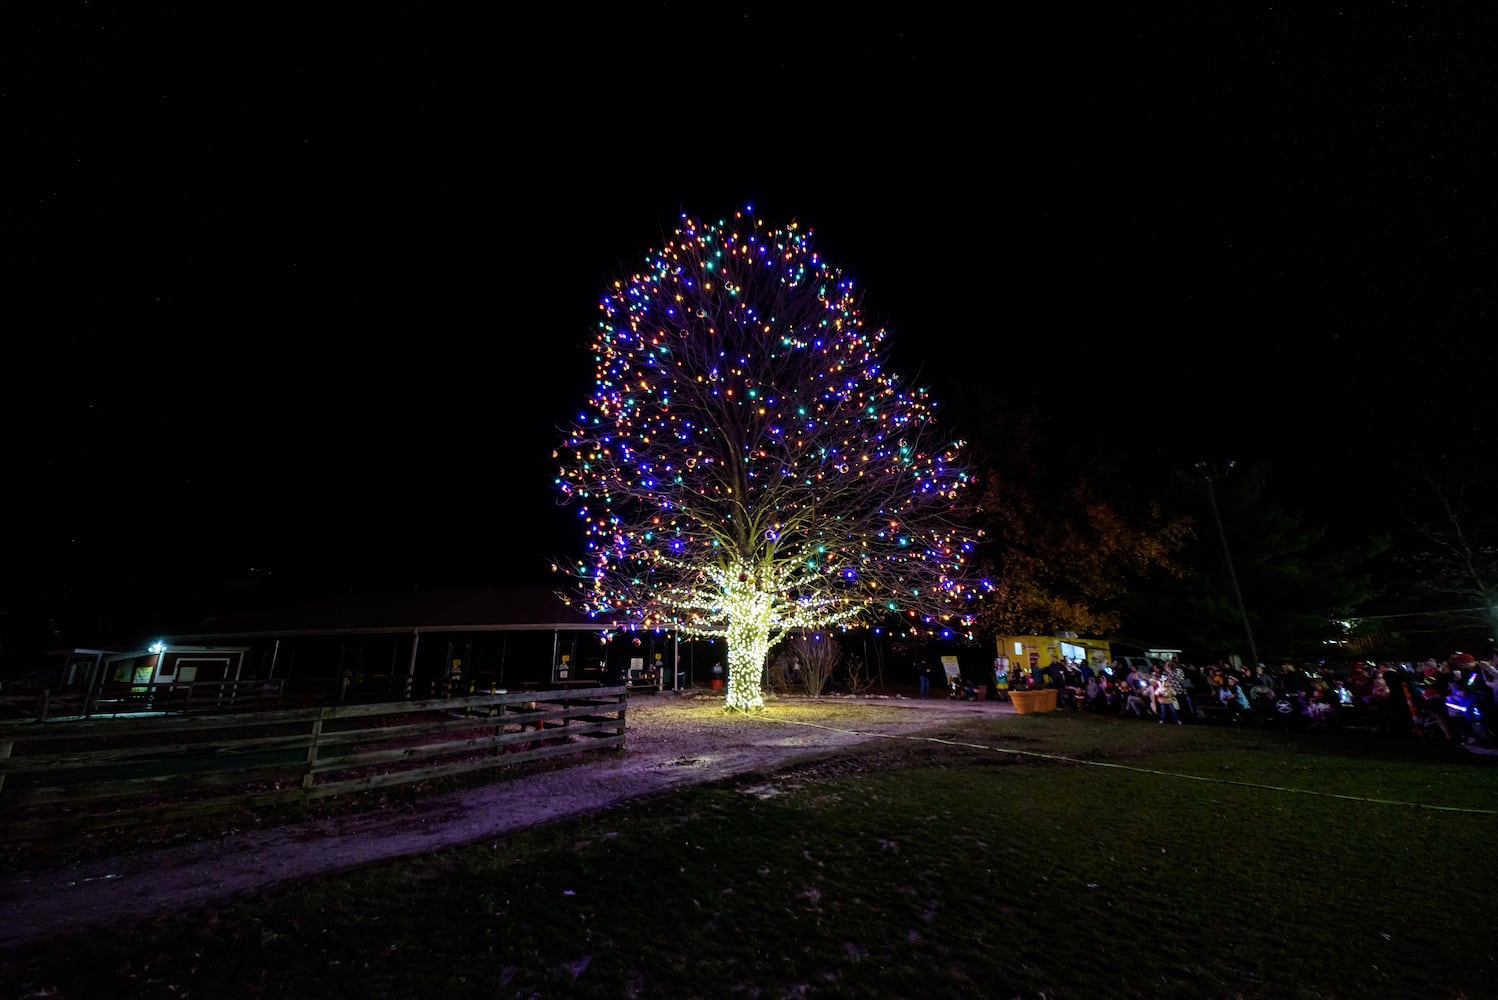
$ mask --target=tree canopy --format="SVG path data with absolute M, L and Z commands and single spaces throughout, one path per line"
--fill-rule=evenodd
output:
M 853 282 L 814 250 L 811 233 L 794 224 L 770 229 L 746 210 L 714 224 L 685 216 L 664 248 L 648 253 L 641 271 L 613 283 L 602 298 L 594 340 L 595 389 L 557 452 L 561 500 L 579 507 L 587 553 L 566 565 L 586 609 L 614 628 L 666 627 L 729 640 L 729 708 L 757 707 L 768 648 L 788 633 L 901 617 L 904 630 L 950 635 L 970 630 L 982 584 L 975 567 L 974 485 L 960 440 L 939 425 L 930 395 L 887 369 L 886 330 L 866 328 Z
M 1255 462 L 1207 481 L 1202 471 L 1179 469 L 1161 483 L 1161 495 L 1171 509 L 1188 512 L 1201 527 L 1179 555 L 1186 572 L 1131 593 L 1123 610 L 1128 626 L 1190 651 L 1198 661 L 1250 656 L 1245 619 L 1260 659 L 1304 661 L 1326 657 L 1329 641 L 1339 638 L 1335 622 L 1349 619 L 1379 591 L 1371 575 L 1372 560 L 1391 544 L 1385 535 L 1336 540 L 1329 538 L 1326 526 L 1275 501 L 1270 494 L 1271 466 Z
M 986 404 L 978 450 L 983 470 L 986 547 L 995 566 L 993 594 L 985 599 L 979 627 L 990 635 L 1055 634 L 1064 630 L 1097 637 L 1112 634 L 1121 626 L 1123 601 L 1131 588 L 1156 577 L 1179 577 L 1185 570 L 1176 557 L 1195 531 L 1190 517 L 1165 512 L 1159 503 L 1142 494 L 1139 483 L 1120 487 L 1124 473 L 1107 457 L 1077 435 L 1058 434 L 1034 403 L 1021 410 L 992 398 Z
M 1429 474 L 1410 488 L 1408 500 L 1410 538 L 1396 561 L 1401 585 L 1395 594 L 1406 609 L 1422 609 L 1425 622 L 1442 622 L 1453 634 L 1470 633 L 1481 645 L 1491 647 L 1498 632 L 1498 517 L 1490 500 L 1498 486 L 1491 472 L 1481 477 L 1454 479 Z

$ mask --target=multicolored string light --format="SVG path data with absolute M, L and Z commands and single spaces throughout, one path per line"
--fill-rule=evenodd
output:
M 787 632 L 902 617 L 909 631 L 951 635 L 971 628 L 977 596 L 988 584 L 973 577 L 967 498 L 972 479 L 960 459 L 963 442 L 941 438 L 926 390 L 905 385 L 885 368 L 885 330 L 866 330 L 852 283 L 815 252 L 810 233 L 794 225 L 769 230 L 747 210 L 710 225 L 684 215 L 671 243 L 648 255 L 643 270 L 614 284 L 603 298 L 595 339 L 596 389 L 559 452 L 558 489 L 577 508 L 586 533 L 586 556 L 571 567 L 589 611 L 615 627 L 674 627 L 688 634 L 729 639 L 729 707 L 756 707 L 765 654 Z

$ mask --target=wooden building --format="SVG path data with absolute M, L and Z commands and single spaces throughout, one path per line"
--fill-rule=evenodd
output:
M 538 588 L 484 588 L 459 590 L 410 591 L 352 597 L 269 613 L 214 618 L 192 629 L 154 638 L 168 648 L 230 645 L 247 649 L 240 676 L 280 686 L 284 698 L 301 703 L 345 703 L 448 696 L 499 689 L 626 682 L 643 690 L 679 689 L 708 681 L 714 663 L 722 664 L 724 649 L 722 642 L 679 640 L 673 631 L 617 631 L 550 590 Z

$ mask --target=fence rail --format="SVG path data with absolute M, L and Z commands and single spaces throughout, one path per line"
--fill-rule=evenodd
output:
M 174 681 L 141 683 L 111 682 L 94 692 L 75 690 L 55 691 L 39 688 L 18 690 L 13 688 L 0 690 L 0 719 L 46 721 L 56 719 L 91 718 L 150 713 L 167 714 L 203 714 L 233 711 L 249 711 L 278 706 L 283 700 L 284 680 L 268 681 L 214 680 L 210 681 L 178 682 Z
M 0 723 L 0 840 L 28 839 L 54 832 L 133 826 L 245 808 L 294 803 L 624 745 L 628 688 L 621 686 L 528 691 L 428 700 L 198 716 L 151 716 Z

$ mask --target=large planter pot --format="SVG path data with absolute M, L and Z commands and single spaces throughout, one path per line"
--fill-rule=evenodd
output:
M 1009 690 L 1009 697 L 1016 713 L 1021 714 L 1048 712 L 1057 709 L 1057 688 L 1038 688 L 1023 690 Z

